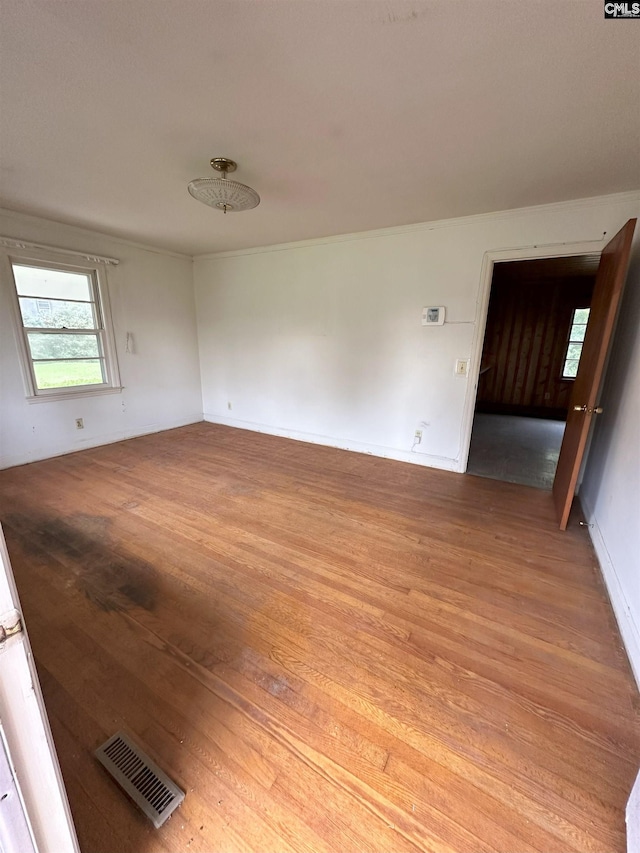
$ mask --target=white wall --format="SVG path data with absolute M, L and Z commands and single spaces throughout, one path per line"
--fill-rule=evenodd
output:
M 9 295 L 10 282 L 0 281 L 0 467 L 6 467 L 201 420 L 202 411 L 191 259 L 137 246 L 99 234 L 36 218 L 0 211 L 0 235 L 53 246 L 119 258 L 120 265 L 108 267 L 107 274 L 121 378 L 124 389 L 121 393 L 67 400 L 27 403 L 18 358 Z M 126 332 L 134 333 L 135 354 L 125 353 Z M 84 418 L 85 430 L 76 430 L 76 417 Z
M 640 248 L 636 240 L 636 249 L 632 260 L 601 400 L 604 411 L 597 421 L 585 474 L 580 491 L 580 499 L 588 521 L 592 524 L 591 533 L 615 612 L 636 678 L 640 686 Z
M 44 220 L 0 212 L 0 234 L 66 248 L 118 257 L 122 263 L 108 272 L 121 375 L 125 390 L 120 394 L 60 402 L 26 403 L 4 281 L 0 289 L 0 468 L 201 419 L 203 402 L 205 419 L 457 470 L 464 466 L 463 414 L 474 402 L 473 382 L 453 375 L 455 358 L 469 358 L 478 346 L 480 278 L 484 253 L 546 244 L 594 241 L 595 251 L 631 217 L 640 215 L 640 193 L 621 195 L 305 243 L 195 259 L 193 273 L 190 260 Z M 640 499 L 640 262 L 637 232 L 634 259 L 606 383 L 603 413 L 595 435 L 581 493 L 603 571 L 633 666 L 640 681 L 640 526 L 637 521 Z M 441 328 L 422 328 L 419 319 L 424 305 L 446 305 L 448 322 Z M 199 372 L 192 281 L 195 285 L 202 385 Z M 126 331 L 135 334 L 136 354 L 124 353 Z M 413 433 L 423 428 L 424 440 L 412 453 Z M 84 417 L 86 430 L 75 430 L 75 417 Z
M 610 236 L 640 210 L 640 194 L 634 193 L 303 243 L 194 259 L 204 419 L 456 470 L 465 466 L 464 411 L 474 400 L 473 382 L 454 375 L 455 359 L 471 357 L 478 332 L 480 280 L 484 252 L 552 243 L 594 241 L 593 251 L 601 249 L 605 230 Z M 425 305 L 445 305 L 447 322 L 442 328 L 420 326 L 421 310 Z M 415 429 L 423 429 L 423 442 L 412 451 Z

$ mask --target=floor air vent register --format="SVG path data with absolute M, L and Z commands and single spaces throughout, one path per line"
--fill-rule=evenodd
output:
M 128 795 L 152 822 L 156 828 L 161 827 L 184 799 L 185 794 L 124 732 L 117 732 L 95 751 L 95 756 Z

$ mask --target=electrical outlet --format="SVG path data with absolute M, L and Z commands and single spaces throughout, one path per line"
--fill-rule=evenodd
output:
M 465 359 L 457 359 L 455 367 L 455 374 L 459 376 L 468 376 L 469 361 Z
M 423 434 L 422 430 L 418 429 L 417 429 L 414 434 L 414 440 L 416 444 L 417 444 L 421 443 Z
M 75 420 L 76 428 L 79 429 L 84 429 L 84 423 L 83 418 L 78 418 Z

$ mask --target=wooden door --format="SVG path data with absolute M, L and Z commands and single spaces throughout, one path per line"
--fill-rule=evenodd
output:
M 636 219 L 631 219 L 626 224 L 605 247 L 602 253 L 592 298 L 590 315 L 578 370 L 569 404 L 568 416 L 553 486 L 553 496 L 561 531 L 566 528 L 592 420 L 599 413 L 597 399 L 606 359 L 627 271 Z

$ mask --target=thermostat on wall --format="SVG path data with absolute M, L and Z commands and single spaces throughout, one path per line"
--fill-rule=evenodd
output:
M 444 324 L 445 320 L 445 307 L 441 306 L 439 307 L 424 307 L 422 314 L 422 325 L 436 325 L 440 326 Z

